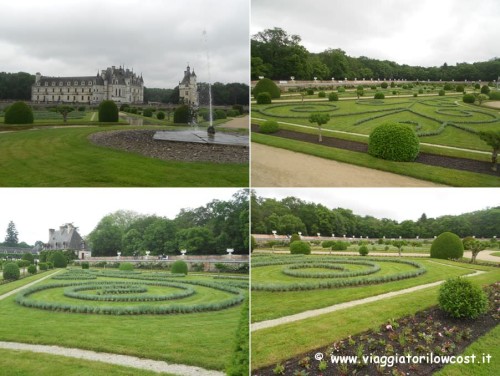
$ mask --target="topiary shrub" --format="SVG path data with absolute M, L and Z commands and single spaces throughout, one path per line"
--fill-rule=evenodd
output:
M 41 262 L 38 265 L 40 270 L 43 271 L 48 270 L 48 266 L 47 263 Z
M 81 264 L 81 268 L 84 269 L 89 269 L 90 267 L 90 266 L 89 262 L 82 262 Z
M 279 126 L 277 122 L 273 120 L 267 120 L 259 126 L 259 132 L 262 133 L 268 134 L 277 132 L 279 130 Z
M 53 269 L 54 267 L 54 266 L 53 262 L 49 261 L 46 263 L 48 269 Z
M 258 94 L 266 92 L 272 97 L 270 98 L 275 99 L 280 98 L 281 92 L 277 85 L 271 80 L 267 78 L 262 78 L 264 79 L 259 80 L 254 88 L 252 92 L 255 98 L 258 98 Z
M 53 265 L 53 267 L 58 268 L 65 268 L 67 265 L 67 260 L 63 253 L 59 251 L 60 252 L 53 252 L 50 256 L 50 261 Z
M 445 96 L 445 90 L 441 89 L 440 91 L 439 89 L 438 95 L 441 96 Z
M 331 92 L 333 93 L 330 93 L 328 98 L 330 102 L 331 101 L 338 101 L 339 99 L 339 97 L 337 93 Z
M 214 111 L 215 119 L 226 119 L 227 117 L 227 115 L 225 111 L 220 109 L 217 109 Z
M 305 242 L 298 240 L 300 241 L 294 241 L 290 243 L 290 253 L 293 254 L 303 254 L 307 255 L 311 254 L 311 248 L 309 243 Z
M 124 271 L 130 271 L 134 270 L 134 265 L 132 263 L 124 262 L 125 263 L 120 263 L 119 268 L 119 270 Z
M 464 103 L 468 103 L 473 104 L 475 101 L 475 96 L 472 94 L 465 94 L 463 97 L 463 101 Z
M 121 104 L 119 110 L 125 112 L 131 111 L 130 110 L 130 105 L 128 104 Z
M 481 88 L 481 94 L 486 94 L 486 95 L 490 93 L 490 89 L 488 85 L 483 85 Z
M 300 241 L 301 239 L 300 235 L 296 233 L 295 233 L 293 234 L 292 234 L 290 239 L 290 243 L 296 241 Z
M 457 277 L 445 281 L 445 283 L 440 287 L 438 299 L 439 305 L 441 309 L 454 318 L 467 318 L 474 319 L 488 310 L 488 298 L 482 289 L 470 281 L 464 278 Z
M 337 241 L 333 244 L 332 249 L 338 251 L 347 250 L 349 244 L 347 242 L 341 241 Z
M 152 117 L 153 113 L 153 110 L 151 108 L 147 108 L 143 110 L 143 116 L 148 117 Z
M 414 130 L 408 125 L 397 123 L 385 123 L 375 128 L 369 136 L 368 153 L 378 158 L 395 161 L 407 161 L 407 162 L 415 160 L 419 152 L 419 140 Z
M 456 234 L 449 232 L 444 232 L 437 237 L 433 242 L 431 246 L 430 253 L 431 258 L 446 259 L 458 259 L 463 257 L 464 248 L 461 240 Z
M 377 92 L 376 94 L 375 92 L 374 99 L 384 99 L 385 97 L 384 93 L 380 92 Z
M 180 105 L 174 112 L 174 123 L 185 124 L 189 123 L 189 107 L 186 105 Z
M 10 262 L 3 265 L 3 279 L 6 280 L 18 280 L 20 277 L 20 271 L 19 267 L 16 263 Z
M 106 100 L 102 102 L 101 102 L 98 108 L 98 118 L 99 122 L 118 122 L 118 108 L 116 104 L 111 100 Z
M 463 93 L 465 89 L 464 86 L 465 85 L 459 84 L 455 87 L 456 92 L 460 92 Z
M 28 273 L 32 275 L 36 274 L 37 273 L 37 269 L 35 265 L 29 265 L 27 269 Z
M 25 260 L 29 262 L 29 264 L 34 264 L 34 258 L 33 254 L 29 253 L 24 253 L 22 257 L 22 260 Z
M 453 90 L 453 85 L 449 83 L 445 83 L 443 89 L 447 91 Z
M 361 256 L 365 256 L 368 255 L 369 251 L 367 246 L 365 245 L 363 245 L 359 247 L 358 251 Z
M 381 85 L 381 88 L 386 89 L 387 89 L 388 85 L 388 83 L 387 82 L 383 82 Z
M 345 87 L 341 86 L 337 88 L 338 93 L 344 93 L 346 91 Z
M 16 102 L 10 106 L 6 109 L 4 119 L 4 124 L 31 124 L 34 122 L 34 118 L 32 109 L 24 102 Z
M 160 112 L 157 112 L 156 116 L 158 120 L 162 120 L 165 119 L 165 113 L 162 111 L 158 111 Z
M 492 100 L 500 100 L 500 91 L 491 91 L 488 95 L 489 99 Z
M 241 113 L 237 110 L 236 109 L 232 109 L 227 111 L 227 116 L 230 117 L 235 117 L 240 116 Z
M 31 263 L 29 261 L 25 260 L 17 260 L 17 262 L 16 262 L 19 268 L 24 268 L 30 265 Z
M 318 97 L 321 98 L 326 98 L 326 93 L 324 91 L 320 91 L 318 94 Z
M 307 89 L 306 93 L 308 94 L 306 95 L 314 95 L 314 90 L 312 89 Z
M 183 274 L 187 275 L 188 273 L 188 267 L 187 263 L 181 260 L 176 260 L 172 265 L 171 272 L 174 274 Z
M 259 93 L 256 98 L 257 98 L 257 104 L 271 104 L 272 100 L 271 96 L 270 94 L 266 92 L 261 92 L 263 93 Z
M 321 243 L 322 248 L 331 248 L 335 243 L 335 241 L 333 240 L 326 240 Z

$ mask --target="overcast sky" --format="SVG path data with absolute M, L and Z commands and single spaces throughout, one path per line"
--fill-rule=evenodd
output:
M 209 82 L 208 59 L 210 63 L 210 81 L 227 83 L 232 82 L 248 83 L 249 73 L 249 0 L 42 0 L 2 1 L 0 29 L 0 71 L 11 72 L 23 71 L 33 74 L 39 72 L 48 76 L 91 76 L 108 67 L 124 65 L 138 73 L 142 72 L 146 87 L 174 88 L 183 77 L 183 73 L 188 62 L 194 68 L 200 82 Z
M 41 189 L 36 188 L 18 189 L 2 188 L 0 198 L 0 242 L 4 241 L 8 225 L 11 220 L 15 223 L 19 240 L 32 245 L 38 240 L 48 242 L 48 228 L 57 228 L 66 223 L 72 223 L 79 228 L 80 235 L 85 236 L 92 231 L 103 216 L 118 210 L 129 210 L 144 214 L 156 215 L 173 219 L 183 207 L 193 209 L 205 205 L 215 199 L 227 201 L 232 199 L 232 195 L 239 189 L 225 188 L 207 188 L 129 189 L 125 188 L 119 189 L 92 188 L 78 189 L 65 188 Z
M 302 0 L 252 0 L 251 29 L 252 35 L 265 29 L 280 27 L 289 33 L 301 36 L 303 45 L 311 52 L 321 52 L 328 48 L 340 48 L 353 57 L 364 56 L 411 65 L 428 66 L 454 65 L 458 62 L 468 62 L 483 61 L 500 56 L 500 0 L 483 0 L 477 1 L 461 0 L 316 0 L 309 2 Z
M 321 204 L 331 209 L 339 208 L 351 209 L 354 213 L 362 216 L 369 215 L 380 219 L 387 218 L 399 221 L 408 220 L 418 220 L 424 212 L 429 219 L 444 215 L 454 215 L 500 206 L 500 200 L 498 188 L 441 188 L 437 189 L 425 188 L 337 188 L 333 189 L 325 188 L 295 188 L 271 189 L 254 189 L 259 197 L 274 198 L 279 200 L 290 196 L 297 197 L 305 201 Z

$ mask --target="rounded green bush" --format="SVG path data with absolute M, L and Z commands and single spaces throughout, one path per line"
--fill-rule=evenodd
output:
M 28 273 L 33 275 L 37 273 L 37 269 L 35 265 L 29 265 L 27 269 Z
M 464 251 L 463 244 L 461 240 L 456 234 L 449 232 L 444 232 L 437 237 L 433 242 L 431 246 L 430 253 L 431 258 L 446 259 L 458 259 L 462 257 Z
M 17 264 L 20 268 L 28 267 L 31 263 L 29 261 L 25 260 L 19 260 L 18 259 Z
M 377 92 L 376 94 L 375 92 L 374 99 L 384 99 L 385 97 L 384 93 L 380 92 Z
M 367 246 L 365 245 L 363 245 L 359 247 L 358 251 L 361 256 L 365 256 L 368 255 L 369 251 Z
M 31 264 L 34 264 L 34 258 L 33 254 L 29 253 L 24 253 L 22 257 L 22 259 L 27 261 Z
M 349 244 L 347 242 L 341 241 L 337 241 L 333 244 L 332 249 L 335 250 L 339 251 L 346 250 L 347 250 Z
M 489 99 L 492 100 L 500 100 L 500 91 L 490 91 L 490 93 L 488 95 Z
M 16 102 L 10 106 L 6 109 L 4 119 L 5 124 L 31 124 L 34 122 L 34 118 L 32 109 L 24 102 Z
M 307 255 L 311 253 L 311 248 L 309 244 L 310 243 L 305 242 L 298 240 L 300 241 L 294 241 L 290 243 L 290 253 L 293 254 L 305 254 Z
M 372 132 L 369 137 L 368 153 L 378 158 L 395 161 L 406 161 L 404 162 L 414 161 L 419 152 L 419 141 L 418 137 L 414 131 L 409 125 L 397 123 L 385 123 L 375 128 Z
M 19 267 L 16 263 L 10 262 L 9 262 L 4 265 L 3 266 L 3 279 L 6 280 L 18 280 L 20 277 L 20 271 Z
M 145 108 L 143 112 L 143 116 L 148 117 L 152 117 L 153 113 L 153 110 L 150 108 Z
M 125 104 L 121 104 L 119 110 L 125 112 L 131 111 L 130 110 L 130 105 L 126 103 Z
M 338 101 L 339 99 L 339 97 L 337 93 L 331 92 L 333 93 L 330 93 L 328 98 L 330 102 L 331 101 Z
M 455 87 L 456 92 L 460 92 L 460 93 L 464 92 L 465 89 L 464 86 L 465 85 L 459 84 Z
M 386 89 L 388 87 L 388 83 L 386 82 L 384 82 L 381 84 L 381 88 Z
M 48 270 L 48 266 L 47 263 L 41 262 L 38 265 L 40 270 L 43 271 Z
M 227 111 L 227 116 L 230 117 L 236 117 L 241 115 L 239 114 L 241 114 L 239 110 L 235 109 L 232 109 Z
M 439 89 L 438 95 L 441 96 L 445 96 L 445 90 L 441 89 L 440 91 Z
M 293 234 L 292 234 L 290 239 L 290 243 L 296 241 L 300 241 L 301 239 L 300 235 L 296 233 L 295 233 Z
M 187 263 L 181 260 L 176 260 L 172 265 L 171 272 L 175 274 L 183 274 L 187 275 L 188 273 L 188 267 Z
M 335 243 L 335 241 L 333 240 L 326 240 L 321 243 L 322 248 L 331 248 Z
M 90 267 L 90 266 L 89 262 L 82 262 L 81 264 L 81 268 L 84 269 L 89 269 Z
M 440 287 L 438 299 L 439 305 L 441 309 L 454 318 L 467 318 L 474 319 L 488 310 L 488 300 L 486 294 L 481 288 L 465 278 L 456 277 L 448 280 Z
M 481 88 L 481 94 L 488 94 L 490 93 L 490 89 L 488 85 L 483 85 Z
M 257 98 L 257 104 L 271 104 L 272 100 L 271 95 L 267 92 L 262 92 L 258 94 L 256 98 Z
M 190 118 L 189 111 L 189 107 L 186 105 L 180 105 L 174 112 L 174 123 L 185 124 L 189 123 L 189 116 Z
M 61 252 L 55 252 L 50 255 L 50 261 L 56 269 L 57 268 L 65 268 L 67 265 L 67 260 L 63 253 Z
M 259 132 L 262 133 L 268 134 L 277 132 L 279 130 L 279 126 L 277 122 L 273 120 L 267 120 L 259 126 Z
M 475 101 L 475 96 L 472 94 L 465 94 L 463 97 L 463 101 L 464 103 L 468 103 L 473 104 Z
M 134 265 L 132 263 L 124 262 L 125 263 L 120 263 L 119 268 L 119 270 L 124 271 L 130 271 L 134 270 Z
M 225 111 L 220 109 L 216 109 L 214 112 L 215 116 L 215 119 L 226 119 L 227 117 L 227 115 Z
M 156 116 L 158 120 L 162 120 L 165 119 L 165 113 L 163 111 L 159 111 L 156 115 Z
M 321 98 L 326 98 L 326 93 L 324 91 L 320 91 L 318 94 L 318 97 Z
M 280 98 L 281 92 L 277 85 L 271 80 L 267 78 L 262 78 L 264 79 L 259 80 L 254 88 L 252 92 L 255 98 L 258 98 L 258 94 L 266 92 L 272 97 L 270 98 L 275 99 Z
M 449 83 L 445 83 L 443 89 L 447 91 L 453 90 L 453 85 Z
M 314 89 L 307 89 L 306 93 L 308 94 L 306 95 L 314 95 Z
M 345 87 L 341 86 L 340 85 L 337 89 L 338 92 L 340 93 L 344 93 L 346 91 Z
M 106 100 L 102 102 L 101 102 L 98 108 L 98 118 L 99 122 L 118 122 L 118 108 L 114 101 L 110 100 Z

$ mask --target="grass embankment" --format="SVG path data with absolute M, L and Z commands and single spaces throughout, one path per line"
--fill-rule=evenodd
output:
M 83 187 L 126 186 L 145 187 L 214 186 L 223 187 L 248 185 L 248 164 L 225 164 L 190 162 L 164 161 L 133 153 L 96 146 L 88 140 L 89 135 L 104 129 L 90 128 L 76 128 L 48 129 L 41 131 L 29 131 L 0 134 L 0 185 L 13 187 L 34 186 Z M 113 126 L 104 130 L 129 130 L 138 128 Z

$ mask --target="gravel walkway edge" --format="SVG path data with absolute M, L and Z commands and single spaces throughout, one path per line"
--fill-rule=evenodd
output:
M 0 348 L 5 349 L 27 351 L 81 359 L 85 360 L 96 361 L 117 365 L 136 368 L 158 372 L 166 372 L 181 376 L 222 376 L 226 374 L 218 371 L 204 369 L 199 367 L 176 364 L 172 364 L 161 361 L 140 358 L 131 356 L 107 353 L 102 353 L 74 348 L 68 348 L 57 346 L 41 345 L 37 345 L 21 343 L 0 341 Z

